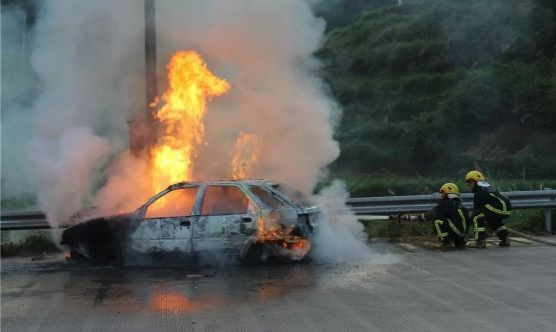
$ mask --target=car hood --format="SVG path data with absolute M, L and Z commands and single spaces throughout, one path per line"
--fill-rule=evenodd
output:
M 76 245 L 91 241 L 103 241 L 108 238 L 120 237 L 124 233 L 132 219 L 134 213 L 124 213 L 115 215 L 90 219 L 83 221 L 64 230 L 62 236 L 60 243 L 68 245 Z

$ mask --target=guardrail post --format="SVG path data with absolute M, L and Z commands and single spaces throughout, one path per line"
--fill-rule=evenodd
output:
M 546 208 L 545 211 L 545 228 L 547 232 L 551 233 L 552 231 L 552 209 L 550 208 Z
M 552 209 L 551 207 L 547 207 L 545 210 L 545 228 L 548 233 L 552 233 L 553 230 L 552 225 Z M 555 201 L 556 199 L 556 195 L 552 195 L 554 196 L 550 196 L 549 199 L 551 201 Z M 551 188 L 547 188 L 544 190 L 548 190 Z

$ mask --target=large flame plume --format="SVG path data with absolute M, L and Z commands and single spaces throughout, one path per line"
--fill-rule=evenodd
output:
M 207 109 L 207 100 L 215 96 L 219 96 L 227 92 L 231 88 L 228 82 L 216 76 L 208 70 L 206 63 L 196 51 L 180 51 L 173 56 L 168 66 L 168 72 L 169 88 L 162 98 L 165 105 L 156 113 L 156 118 L 162 123 L 164 130 L 157 145 L 151 149 L 152 163 L 152 175 L 154 191 L 157 192 L 169 185 L 181 181 L 193 180 L 193 173 L 194 159 L 198 146 L 203 144 L 205 131 L 204 120 Z

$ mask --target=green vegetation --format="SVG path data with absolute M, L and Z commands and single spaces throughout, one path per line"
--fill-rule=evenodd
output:
M 37 207 L 36 198 L 32 196 L 28 195 L 21 195 L 17 197 L 2 197 L 0 200 L 0 210 L 20 211 L 29 210 L 34 210 L 38 209 Z
M 556 3 L 548 0 L 521 1 L 517 0 L 404 0 L 400 7 L 397 1 L 360 1 L 336 0 L 322 15 L 330 25 L 324 45 L 317 54 L 326 63 L 323 72 L 333 94 L 345 111 L 335 135 L 341 146 L 341 155 L 333 165 L 331 178 L 343 178 L 352 197 L 427 194 L 435 192 L 444 182 L 456 182 L 465 193 L 464 174 L 470 169 L 481 167 L 491 182 L 501 191 L 530 190 L 556 187 L 556 69 L 555 49 L 556 33 Z M 367 223 L 366 228 L 370 236 L 396 238 L 430 234 L 429 224 L 402 224 L 384 221 Z M 517 230 L 538 234 L 543 232 L 544 217 L 543 210 L 517 210 L 507 224 Z M 355 19 L 362 9 L 368 10 Z
M 434 238 L 432 224 L 429 222 L 400 222 L 393 220 L 377 220 L 379 221 L 362 222 L 365 226 L 365 231 L 369 238 L 386 238 L 392 242 L 396 242 L 408 237 L 429 237 Z
M 514 229 L 518 231 L 535 235 L 541 235 L 546 233 L 544 224 L 545 222 L 544 210 L 540 209 L 533 209 L 531 210 L 516 210 L 512 212 L 512 215 L 506 224 L 508 228 Z M 553 213 L 552 224 L 556 226 L 556 217 Z
M 43 255 L 41 254 L 58 252 L 59 250 L 51 240 L 45 236 L 39 235 L 31 235 L 25 239 L 25 241 L 18 243 L 9 243 L 1 245 L 0 250 L 0 257 L 24 256 Z
M 556 75 L 555 43 L 556 39 L 556 3 L 548 0 L 521 1 L 517 0 L 404 0 L 400 7 L 397 1 L 361 1 L 339 0 L 319 8 L 330 27 L 324 44 L 317 54 L 326 63 L 323 72 L 333 94 L 345 111 L 335 135 L 341 146 L 341 157 L 333 164 L 331 178 L 343 178 L 352 197 L 433 194 L 444 182 L 455 182 L 463 192 L 468 191 L 462 179 L 468 170 L 479 167 L 500 191 L 531 190 L 556 187 Z M 431 227 L 426 223 L 399 223 L 390 221 L 366 222 L 367 233 L 374 237 L 398 238 L 431 234 Z M 544 232 L 544 210 L 517 210 L 507 224 L 517 230 L 537 234 Z
M 346 184 L 348 190 L 352 197 L 383 196 L 396 195 L 411 195 L 430 194 L 438 192 L 441 185 L 447 182 L 452 182 L 458 185 L 462 193 L 469 192 L 468 188 L 464 182 L 464 177 L 436 178 L 413 177 L 377 174 L 342 175 L 337 174 L 330 177 L 329 180 L 322 182 L 319 187 L 327 186 L 332 179 L 342 179 Z M 488 179 L 498 190 L 503 191 L 538 190 L 546 188 L 556 189 L 556 179 L 536 180 Z
M 556 130 L 556 71 L 554 42 L 556 38 L 556 3 L 546 0 L 521 1 L 517 0 L 468 1 L 450 0 L 405 0 L 402 5 L 387 6 L 364 13 L 357 22 L 328 31 L 325 43 L 318 54 L 325 62 L 324 74 L 334 95 L 343 107 L 344 114 L 336 136 L 341 145 L 341 156 L 333 166 L 333 172 L 355 174 L 374 172 L 413 176 L 461 176 L 477 162 L 486 172 L 498 177 L 529 179 L 540 178 L 556 178 Z

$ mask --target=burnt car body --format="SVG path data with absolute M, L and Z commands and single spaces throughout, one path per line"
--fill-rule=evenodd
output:
M 75 225 L 65 230 L 62 235 L 61 244 L 69 246 L 72 258 L 83 257 L 102 264 L 126 262 L 128 257 L 135 257 L 194 256 L 205 253 L 237 257 L 244 260 L 263 260 L 269 257 L 284 257 L 289 259 L 298 260 L 306 256 L 311 247 L 310 240 L 318 228 L 319 208 L 305 201 L 298 192 L 283 189 L 267 181 L 261 180 L 236 180 L 238 181 L 182 182 L 170 186 L 151 198 L 134 212 L 107 217 L 91 219 Z

